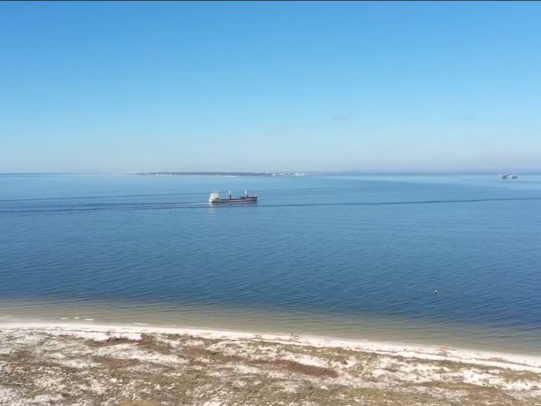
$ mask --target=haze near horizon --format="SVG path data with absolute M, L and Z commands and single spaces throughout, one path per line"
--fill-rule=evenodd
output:
M 0 172 L 91 172 L 226 171 L 452 171 L 462 170 L 521 171 L 540 169 L 541 134 L 540 95 L 541 49 L 540 3 L 494 2 L 443 3 L 315 2 L 266 3 L 262 2 L 183 3 L 154 2 L 150 3 L 4 2 L 0 4 L 0 45 L 3 51 L 0 66 Z

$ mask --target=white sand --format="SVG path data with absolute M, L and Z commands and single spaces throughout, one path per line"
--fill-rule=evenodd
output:
M 112 335 L 138 339 L 142 333 L 180 334 L 213 339 L 240 340 L 248 339 L 253 340 L 272 341 L 287 344 L 320 347 L 335 347 L 396 357 L 413 358 L 432 360 L 445 360 L 470 364 L 511 369 L 517 371 L 528 371 L 541 374 L 541 357 L 522 354 L 514 354 L 445 347 L 382 342 L 363 340 L 349 340 L 334 338 L 278 334 L 177 327 L 165 327 L 145 325 L 112 325 L 76 322 L 17 322 L 15 323 L 0 323 L 0 330 L 37 330 L 56 335 L 71 335 L 96 340 L 104 340 Z
M 116 325 L 98 324 L 81 319 L 77 321 L 0 323 L 0 405 L 21 406 L 90 406 L 96 404 L 113 406 L 139 399 L 152 399 L 149 405 L 186 404 L 197 406 L 220 404 L 254 405 L 264 398 L 273 404 L 315 406 L 362 404 L 368 406 L 394 405 L 411 406 L 430 404 L 434 406 L 496 404 L 504 406 L 522 406 L 541 405 L 541 357 L 431 346 L 295 335 L 142 325 Z

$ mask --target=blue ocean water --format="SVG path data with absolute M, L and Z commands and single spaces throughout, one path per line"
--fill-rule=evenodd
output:
M 0 175 L 0 318 L 47 317 L 47 305 L 58 307 L 56 318 L 83 308 L 96 320 L 114 320 L 130 309 L 152 321 L 151 313 L 162 323 L 182 323 L 178 316 L 186 312 L 216 321 L 227 327 L 228 314 L 250 318 L 261 327 L 273 321 L 275 330 L 291 316 L 292 325 L 331 335 L 361 335 L 368 330 L 377 337 L 378 329 L 399 340 L 406 326 L 417 326 L 417 337 L 440 342 L 447 336 L 466 342 L 467 335 L 500 344 L 509 341 L 522 350 L 540 351 L 536 340 L 541 331 L 541 176 L 521 176 L 515 180 L 501 180 L 496 176 L 423 175 L 248 178 L 244 177 L 79 175 Z M 256 206 L 212 207 L 205 203 L 212 189 L 240 194 L 246 189 L 257 192 L 261 200 Z

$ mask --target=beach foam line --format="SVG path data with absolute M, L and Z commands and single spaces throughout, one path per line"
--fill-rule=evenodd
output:
M 541 357 L 532 355 L 482 351 L 441 346 L 417 345 L 378 341 L 345 339 L 316 336 L 303 336 L 292 334 L 223 330 L 218 329 L 145 325 L 102 324 L 74 322 L 22 322 L 0 322 L 0 330 L 33 331 L 38 330 L 54 335 L 70 335 L 97 340 L 104 340 L 113 335 L 122 335 L 139 336 L 144 333 L 189 335 L 203 338 L 237 340 L 271 341 L 283 344 L 319 347 L 334 347 L 383 355 L 437 361 L 446 361 L 532 372 L 541 373 Z

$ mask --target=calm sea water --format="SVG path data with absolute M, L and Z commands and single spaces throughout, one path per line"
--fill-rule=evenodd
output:
M 541 354 L 541 176 L 521 176 L 515 180 L 502 181 L 496 176 L 373 176 L 284 178 L 97 176 L 16 176 L 0 175 L 0 319 L 4 321 L 24 319 L 56 320 L 63 318 L 121 323 L 143 323 L 287 332 L 464 346 Z M 246 189 L 259 193 L 260 203 L 251 206 L 210 207 L 205 203 L 212 189 L 240 194 Z

